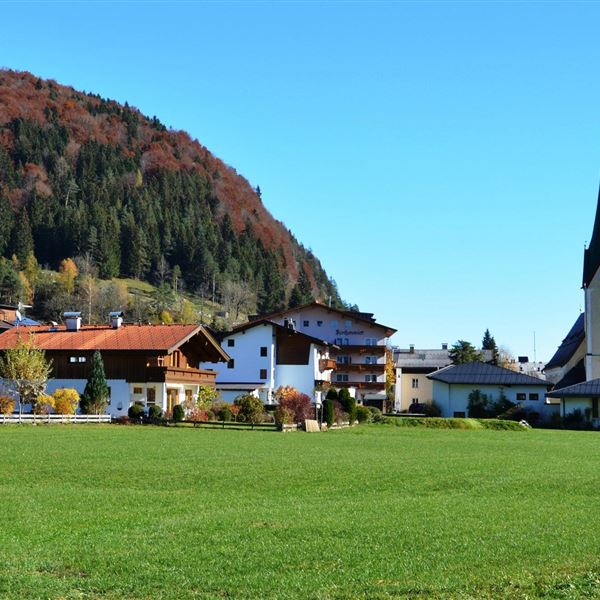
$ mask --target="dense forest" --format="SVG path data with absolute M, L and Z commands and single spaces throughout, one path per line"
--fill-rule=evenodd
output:
M 219 300 L 232 293 L 245 294 L 248 309 L 266 312 L 316 299 L 331 299 L 335 306 L 343 306 L 334 281 L 327 276 L 318 259 L 295 239 L 288 229 L 268 212 L 260 199 L 260 191 L 184 132 L 168 130 L 156 117 L 146 118 L 137 109 L 38 78 L 28 73 L 0 70 L 0 255 L 4 257 L 0 266 L 0 302 L 17 298 L 38 303 L 35 286 L 27 278 L 27 264 L 57 271 L 65 259 L 71 259 L 86 272 L 104 280 L 123 276 L 163 285 L 166 277 L 177 279 L 177 286 Z

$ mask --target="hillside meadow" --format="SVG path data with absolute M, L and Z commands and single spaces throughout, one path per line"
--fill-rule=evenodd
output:
M 4 512 L 0 527 L 0 598 L 80 598 L 127 599 L 246 598 L 376 599 L 391 598 L 559 598 L 600 597 L 599 436 L 592 432 L 535 431 L 441 430 L 374 425 L 320 434 L 206 430 L 133 426 L 5 426 L 0 429 L 0 492 Z

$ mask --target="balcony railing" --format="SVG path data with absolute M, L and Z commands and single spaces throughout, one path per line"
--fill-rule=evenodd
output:
M 335 387 L 354 387 L 358 389 L 362 389 L 385 390 L 385 382 L 368 382 L 346 381 L 347 382 L 332 381 L 331 384 Z
M 339 350 L 335 350 L 335 355 L 356 354 L 362 354 L 381 355 L 385 353 L 386 347 L 385 345 L 339 345 Z
M 146 369 L 149 382 L 180 382 L 215 387 L 216 372 L 214 371 L 191 368 L 165 367 L 149 367 Z
M 348 372 L 371 373 L 383 373 L 385 369 L 385 364 L 373 364 L 353 363 L 349 364 L 341 363 L 336 363 L 335 370 L 337 372 Z
M 337 365 L 336 361 L 333 359 L 320 359 L 319 362 L 319 369 L 322 373 L 322 371 L 335 369 Z

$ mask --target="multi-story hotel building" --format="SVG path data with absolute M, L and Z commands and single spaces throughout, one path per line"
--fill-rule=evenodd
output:
M 251 319 L 267 319 L 289 327 L 294 327 L 297 331 L 333 344 L 340 349 L 331 349 L 331 355 L 336 360 L 330 383 L 337 388 L 348 387 L 359 402 L 383 407 L 386 388 L 386 372 L 385 368 L 387 341 L 397 329 L 377 323 L 372 313 L 335 309 L 319 302 L 312 303 Z

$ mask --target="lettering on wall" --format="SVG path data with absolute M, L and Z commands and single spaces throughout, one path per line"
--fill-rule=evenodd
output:
M 364 331 L 363 330 L 357 331 L 359 330 L 354 331 L 350 330 L 341 330 L 337 329 L 336 331 L 336 335 L 364 335 Z

